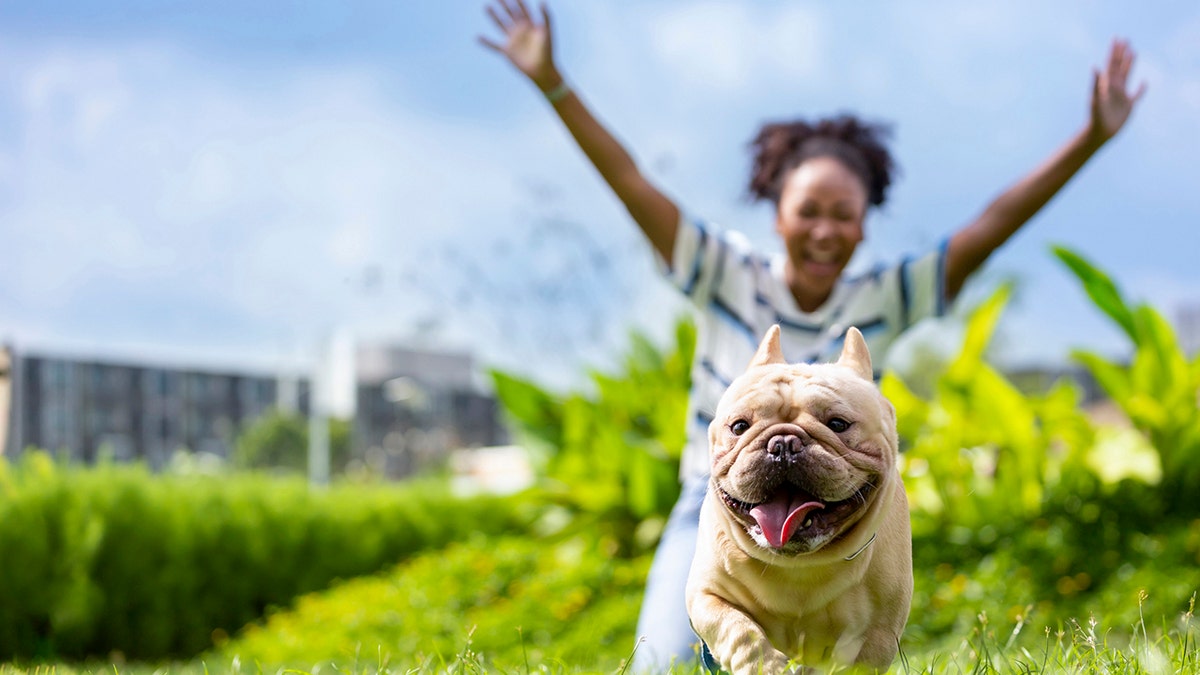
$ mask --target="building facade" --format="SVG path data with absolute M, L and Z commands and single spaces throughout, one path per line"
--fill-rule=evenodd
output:
M 311 380 L 294 375 L 280 376 L 98 361 L 0 349 L 0 452 L 12 458 L 33 447 L 71 460 L 90 463 L 105 457 L 118 461 L 141 461 L 158 470 L 177 452 L 202 452 L 229 459 L 242 430 L 275 407 L 309 415 L 312 397 Z M 381 346 L 356 349 L 356 382 L 351 457 L 377 473 L 398 479 L 445 462 L 453 450 L 504 444 L 508 436 L 501 423 L 496 400 L 480 386 L 473 358 L 464 354 Z
M 176 451 L 204 452 L 228 459 L 243 427 L 279 404 L 277 377 L 262 375 L 83 360 L 46 355 L 13 353 L 10 366 L 11 392 L 7 454 L 14 456 L 29 448 L 43 449 L 75 461 L 92 462 L 104 456 L 119 461 L 142 460 L 155 469 L 162 467 Z
M 355 358 L 357 387 L 354 426 L 354 453 L 377 470 L 394 477 L 410 475 L 443 463 L 452 450 L 501 445 L 507 442 L 508 434 L 502 423 L 496 400 L 482 385 L 476 365 L 470 354 L 383 345 L 358 347 Z

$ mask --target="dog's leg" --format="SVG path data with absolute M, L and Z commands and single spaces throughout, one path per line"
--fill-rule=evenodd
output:
M 711 653 L 723 668 L 735 675 L 777 675 L 788 672 L 789 658 L 773 646 L 760 625 L 740 610 L 719 597 L 709 593 L 698 593 L 689 598 L 689 613 L 692 617 L 694 629 L 708 646 Z
M 899 635 L 889 628 L 881 626 L 870 629 L 865 636 L 857 655 L 854 661 L 861 666 L 867 666 L 874 668 L 875 672 L 884 672 L 891 666 L 898 652 L 899 644 Z

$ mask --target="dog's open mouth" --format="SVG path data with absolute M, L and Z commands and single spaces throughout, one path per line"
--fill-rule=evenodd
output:
M 717 485 L 717 489 L 726 506 L 746 520 L 748 527 L 758 529 L 770 545 L 776 549 L 782 548 L 794 539 L 811 538 L 830 533 L 865 504 L 874 488 L 874 483 L 869 481 L 849 498 L 835 502 L 822 502 L 815 496 L 793 485 L 782 485 L 769 500 L 754 504 L 738 500 Z

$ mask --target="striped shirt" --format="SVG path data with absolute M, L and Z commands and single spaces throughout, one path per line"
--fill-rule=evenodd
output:
M 708 428 L 718 401 L 733 379 L 744 372 L 767 329 L 777 323 L 781 328 L 781 347 L 788 362 L 823 362 L 837 359 L 848 327 L 855 326 L 862 332 L 878 367 L 892 342 L 906 329 L 921 319 L 944 314 L 944 263 L 946 242 L 922 256 L 905 258 L 892 267 L 880 266 L 858 276 L 842 276 L 826 302 L 814 312 L 800 311 L 784 279 L 785 255 L 767 256 L 753 249 L 746 238 L 736 231 L 726 231 L 685 215 L 681 220 L 670 265 L 664 271 L 669 280 L 697 307 L 698 340 L 692 370 L 687 441 L 680 467 L 682 478 L 700 477 L 709 473 Z

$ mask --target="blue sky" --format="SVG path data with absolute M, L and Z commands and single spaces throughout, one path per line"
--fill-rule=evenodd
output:
M 474 351 L 482 361 L 557 383 L 570 383 L 588 366 L 606 366 L 633 326 L 662 337 L 683 308 L 655 276 L 650 254 L 625 216 L 528 83 L 474 38 L 494 31 L 478 2 L 112 2 L 0 2 L 0 338 L 28 350 L 257 369 L 304 366 L 331 332 L 341 328 L 364 340 L 396 340 Z M 1124 345 L 1052 259 L 1049 244 L 1067 243 L 1112 272 L 1124 289 L 1169 313 L 1200 296 L 1200 6 L 1193 1 L 1048 3 L 1033 0 L 814 2 L 687 0 L 552 3 L 560 68 L 660 185 L 689 211 L 744 232 L 765 247 L 775 247 L 770 210 L 744 201 L 748 139 L 763 121 L 850 111 L 895 125 L 894 150 L 902 170 L 886 210 L 873 214 L 855 266 L 888 260 L 936 244 L 1079 129 L 1085 120 L 1090 78 L 1114 36 L 1128 36 L 1139 56 L 1133 77 L 1150 88 L 1128 126 L 980 275 L 968 301 L 1002 278 L 1017 276 L 1020 289 L 1003 325 L 998 354 L 1008 362 L 1060 362 L 1073 346 L 1119 353 Z

